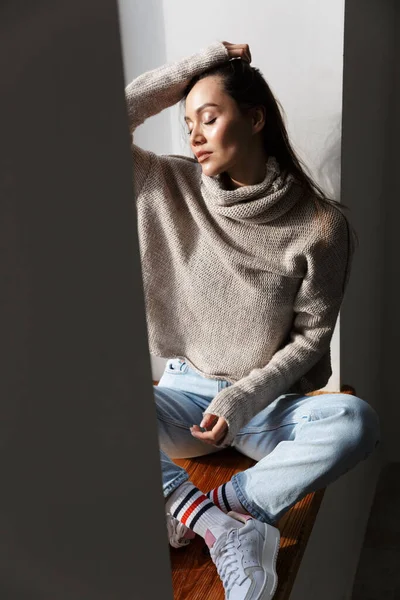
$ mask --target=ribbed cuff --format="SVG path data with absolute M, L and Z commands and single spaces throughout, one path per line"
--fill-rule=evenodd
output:
M 245 385 L 244 381 L 240 380 L 235 384 L 220 391 L 211 402 L 203 414 L 212 414 L 225 419 L 228 424 L 229 429 L 225 437 L 217 446 L 225 447 L 231 445 L 236 435 L 251 419 L 276 398 L 279 394 L 279 387 L 280 378 L 272 375 L 272 372 L 267 379 L 264 372 L 263 381 L 254 382 L 255 377 L 248 376 L 254 381 L 245 383 L 250 389 L 247 391 L 243 389 Z
M 246 409 L 246 405 L 247 399 L 245 394 L 241 390 L 237 390 L 232 387 L 221 390 L 206 409 L 203 414 L 212 414 L 225 419 L 228 425 L 228 431 L 225 437 L 217 445 L 220 447 L 226 447 L 230 446 L 239 430 L 249 421 L 251 417 Z

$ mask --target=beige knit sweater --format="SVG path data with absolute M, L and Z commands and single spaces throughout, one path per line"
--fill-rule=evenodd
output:
M 317 211 L 313 198 L 305 194 L 291 176 L 280 172 L 276 159 L 269 157 L 265 179 L 261 183 L 232 190 L 225 189 L 220 177 L 206 177 L 196 159 L 173 155 L 156 155 L 132 144 L 134 184 L 150 353 L 163 357 L 183 357 L 196 371 L 209 378 L 228 380 L 234 384 L 218 393 L 205 412 L 224 417 L 229 425 L 228 433 L 218 446 L 229 446 L 237 432 L 255 415 L 280 395 L 289 391 L 303 393 L 323 387 L 331 375 L 330 342 L 348 279 L 353 248 L 346 218 L 336 207 L 326 206 Z M 125 88 L 131 132 L 151 116 L 179 101 L 188 82 L 194 75 L 229 59 L 223 43 L 215 42 L 199 53 L 141 75 Z

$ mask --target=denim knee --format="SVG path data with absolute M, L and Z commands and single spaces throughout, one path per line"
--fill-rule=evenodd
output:
M 362 449 L 365 459 L 373 452 L 380 440 L 380 425 L 378 416 L 375 410 L 365 401 L 355 396 L 347 394 L 340 395 L 341 402 L 343 402 L 343 409 L 351 424 L 350 430 L 352 439 L 350 444 Z

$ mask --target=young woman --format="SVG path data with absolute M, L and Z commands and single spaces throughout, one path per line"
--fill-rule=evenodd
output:
M 159 385 L 155 389 L 163 481 L 170 544 L 183 546 L 197 533 L 205 538 L 229 600 L 259 600 L 273 597 L 277 582 L 275 566 L 280 534 L 273 524 L 304 495 L 329 484 L 372 453 L 380 437 L 377 415 L 366 402 L 354 396 L 341 394 L 304 395 L 325 385 L 331 374 L 330 343 L 348 279 L 353 249 L 353 236 L 347 220 L 337 203 L 329 201 L 305 173 L 291 148 L 278 105 L 260 72 L 251 66 L 249 45 L 215 42 L 199 53 L 139 76 L 125 89 L 131 132 L 148 117 L 182 100 L 184 104 L 186 127 L 194 157 L 156 155 L 132 145 L 136 202 L 150 353 L 169 359 Z M 172 459 L 205 455 L 230 445 L 259 462 L 251 469 L 237 474 L 219 489 L 199 491 Z

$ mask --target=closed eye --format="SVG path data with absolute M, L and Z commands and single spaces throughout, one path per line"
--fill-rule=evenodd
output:
M 215 122 L 216 120 L 216 118 L 214 118 L 209 121 L 202 124 L 204 125 L 209 125 Z M 191 135 L 192 130 L 190 130 L 186 133 L 189 135 Z

